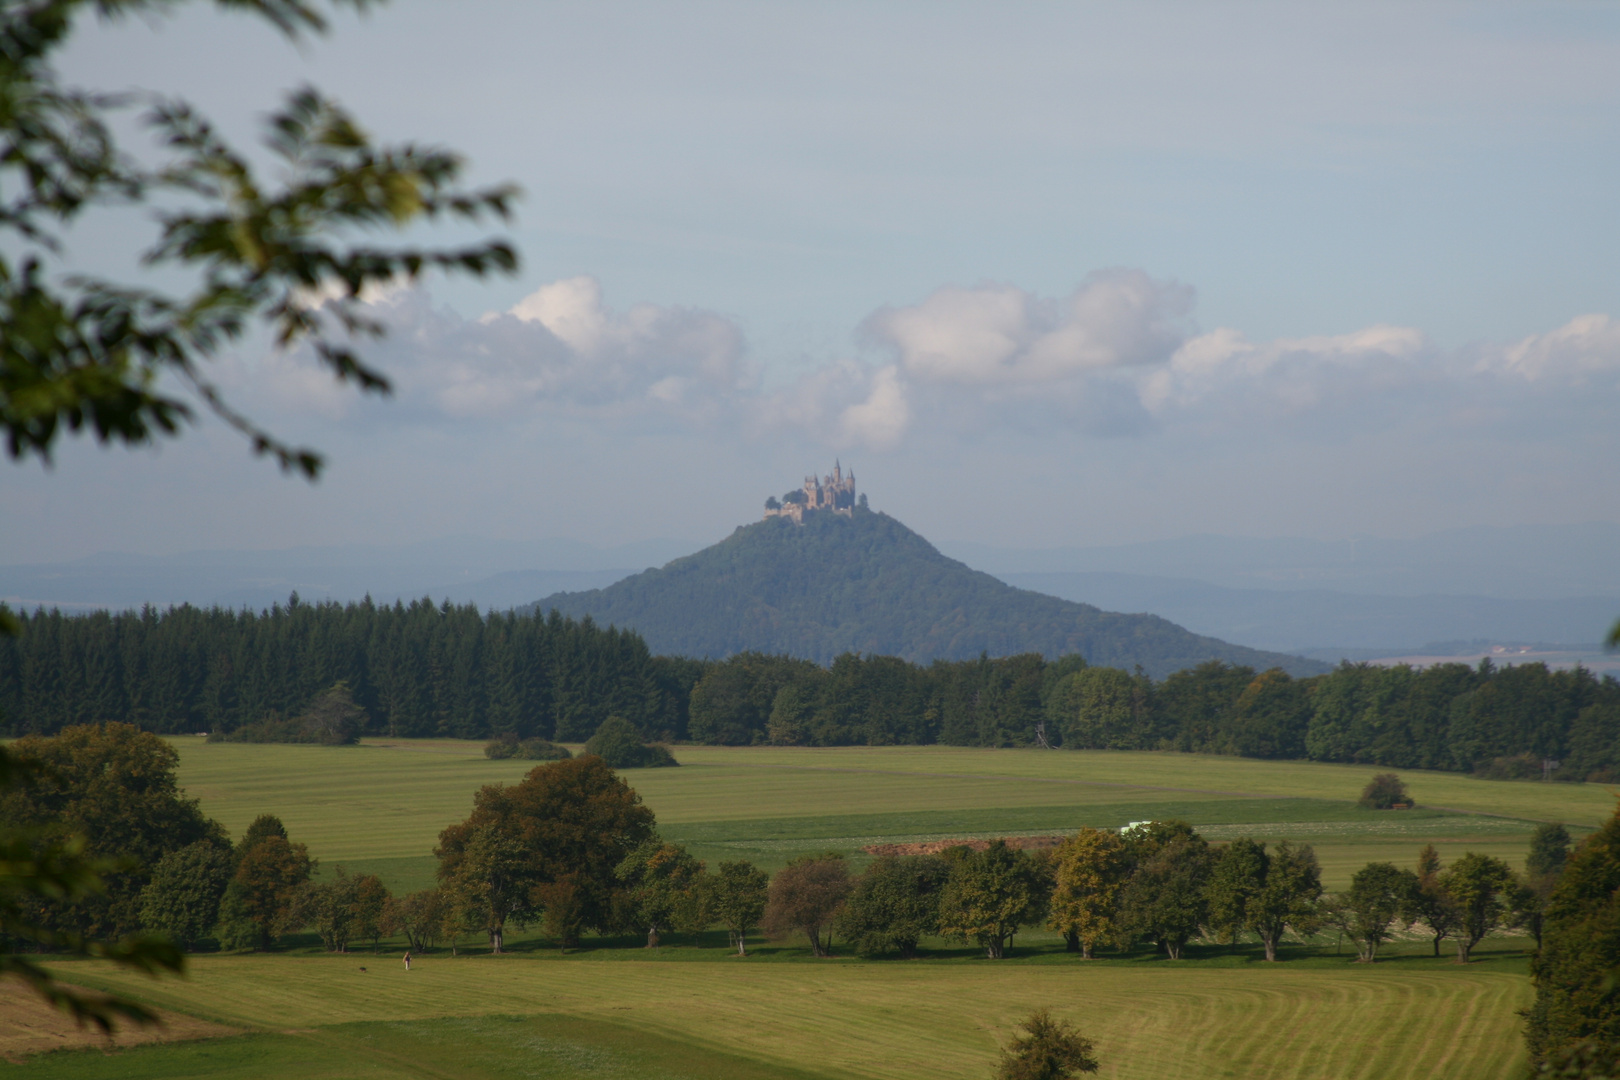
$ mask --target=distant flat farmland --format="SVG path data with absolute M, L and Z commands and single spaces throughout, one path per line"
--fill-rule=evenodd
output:
M 1357 868 L 1377 858 L 1410 866 L 1423 843 L 1435 843 L 1447 860 L 1469 849 L 1520 863 L 1536 822 L 1564 821 L 1580 833 L 1612 814 L 1615 800 L 1604 786 L 1475 780 L 1458 774 L 1403 771 L 1420 807 L 1406 812 L 1361 811 L 1353 803 L 1374 767 L 1176 754 L 936 747 L 744 748 L 684 746 L 675 749 L 681 768 L 625 771 L 624 776 L 655 812 L 665 836 L 685 843 L 704 859 L 746 858 L 773 869 L 801 852 L 834 849 L 857 855 L 865 844 L 942 838 L 1061 833 L 1086 825 L 1112 827 L 1156 817 L 1182 817 L 1217 841 L 1241 835 L 1311 843 L 1322 861 L 1328 887 L 1342 887 Z M 355 748 L 206 743 L 178 736 L 181 784 L 237 836 L 258 813 L 276 813 L 322 862 L 379 872 L 395 889 L 430 885 L 438 831 L 466 816 L 479 785 L 520 781 L 532 763 L 486 760 L 479 744 L 444 740 L 369 740 Z

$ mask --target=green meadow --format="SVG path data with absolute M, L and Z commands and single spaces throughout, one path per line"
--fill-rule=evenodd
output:
M 303 944 L 276 955 L 197 955 L 185 980 L 154 981 L 87 963 L 61 965 L 64 977 L 238 1029 L 240 1035 L 117 1051 L 59 1051 L 0 1067 L 0 1078 L 337 1077 L 864 1078 L 987 1078 L 1016 1021 L 1042 1005 L 1075 1022 L 1097 1043 L 1106 1076 L 1204 1078 L 1517 1077 L 1524 1062 L 1517 1011 L 1530 1003 L 1525 937 L 1489 938 L 1466 968 L 1430 955 L 1426 940 L 1398 941 L 1376 966 L 1352 963 L 1353 950 L 1329 938 L 1286 946 L 1282 964 L 1263 964 L 1255 947 L 1199 944 L 1175 964 L 1143 948 L 1082 963 L 1051 933 L 1022 933 L 1010 958 L 992 963 L 954 942 L 927 942 L 923 960 L 812 959 L 796 942 L 756 943 L 747 959 L 729 956 L 721 933 L 647 952 L 626 938 L 563 955 L 537 934 L 517 935 L 509 955 L 430 953 L 405 973 L 395 944 L 333 956 Z M 662 832 L 711 862 L 745 857 L 773 870 L 800 852 L 840 850 L 863 862 L 862 845 L 953 837 L 1042 834 L 1176 815 L 1217 841 L 1243 835 L 1312 843 L 1332 889 L 1374 858 L 1411 865 L 1421 844 L 1435 842 L 1446 860 L 1475 849 L 1521 864 L 1530 831 L 1543 820 L 1589 829 L 1614 811 L 1614 796 L 1600 786 L 1480 781 L 1452 774 L 1404 772 L 1419 807 L 1403 812 L 1365 812 L 1354 801 L 1375 768 L 1169 754 L 965 749 L 937 747 L 818 749 L 677 747 L 682 767 L 624 773 L 657 815 Z M 466 815 L 479 785 L 519 780 L 531 763 L 487 760 L 476 743 L 379 740 L 348 748 L 221 744 L 178 738 L 181 784 L 236 835 L 259 813 L 276 813 L 323 863 L 380 873 L 395 891 L 431 885 L 437 832 Z
M 1522 957 L 1496 952 L 1466 968 L 1411 955 L 1369 967 L 1330 957 L 1271 965 L 1255 962 L 1115 960 L 1081 961 L 1053 953 L 995 962 L 962 956 L 906 962 L 723 957 L 723 949 L 676 949 L 653 961 L 636 949 L 424 959 L 406 974 L 394 955 L 198 957 L 188 980 L 157 983 L 71 964 L 64 973 L 92 985 L 129 990 L 171 1009 L 254 1030 L 251 1034 L 187 1044 L 148 1046 L 104 1058 L 95 1052 L 60 1052 L 0 1070 L 0 1075 L 33 1078 L 282 1077 L 784 1077 L 985 1080 L 1017 1020 L 1043 1004 L 1078 1023 L 1097 1044 L 1106 1077 L 1193 1080 L 1212 1078 L 1515 1078 L 1525 1062 L 1515 1012 L 1530 1000 Z
M 1108 828 L 1157 817 L 1184 817 L 1215 841 L 1246 834 L 1264 840 L 1295 839 L 1315 846 L 1330 888 L 1342 887 L 1365 862 L 1384 859 L 1410 865 L 1422 844 L 1434 842 L 1445 858 L 1472 849 L 1521 863 L 1529 833 L 1541 821 L 1559 821 L 1589 829 L 1614 811 L 1615 798 L 1604 786 L 1484 781 L 1449 773 L 1403 772 L 1420 806 L 1407 812 L 1366 812 L 1353 803 L 1375 768 L 1164 753 L 1090 752 L 934 747 L 746 748 L 679 746 L 680 769 L 628 770 L 623 774 L 655 812 L 663 832 L 707 860 L 746 858 L 772 870 L 799 853 L 837 849 L 856 856 L 865 844 L 959 837 L 1061 833 L 1086 825 Z M 440 829 L 465 817 L 479 785 L 519 781 L 533 763 L 486 760 L 479 744 L 442 740 L 369 740 L 355 747 L 225 744 L 173 738 L 181 753 L 182 785 L 236 835 L 259 813 L 276 813 L 321 862 L 380 874 L 395 891 L 431 885 L 434 847 Z

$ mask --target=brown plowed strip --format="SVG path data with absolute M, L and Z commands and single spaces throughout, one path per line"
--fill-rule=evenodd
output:
M 937 854 L 955 847 L 965 847 L 977 851 L 987 850 L 994 841 L 987 839 L 946 839 L 929 841 L 902 843 L 883 843 L 864 846 L 861 850 L 865 853 L 877 856 L 900 856 Z M 1002 837 L 1006 847 L 1023 850 L 1044 850 L 1058 847 L 1065 838 L 1060 836 Z
M 92 1026 L 79 1028 L 70 1017 L 54 1009 L 16 979 L 2 979 L 0 983 L 0 1057 L 16 1062 L 35 1054 L 62 1049 L 127 1047 L 143 1043 L 199 1039 L 240 1033 L 235 1029 L 182 1014 L 157 1009 L 162 1025 L 144 1027 L 124 1026 L 109 1039 Z

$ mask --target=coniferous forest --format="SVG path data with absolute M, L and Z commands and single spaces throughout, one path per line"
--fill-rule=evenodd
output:
M 1143 673 L 1088 666 L 1077 654 L 1050 661 L 1036 654 L 919 665 L 894 657 L 844 654 L 825 667 L 809 661 L 749 652 L 718 662 L 653 656 L 639 635 L 557 615 L 482 614 L 473 606 L 304 603 L 294 598 L 264 612 L 187 608 L 76 616 L 41 611 L 25 617 L 22 637 L 0 640 L 0 710 L 6 732 L 51 734 L 73 724 L 120 720 L 157 733 L 223 732 L 300 715 L 339 682 L 362 712 L 361 732 L 398 737 L 585 739 L 611 714 L 627 718 L 649 739 L 739 745 L 943 744 L 981 746 L 1049 745 L 1092 749 L 1171 750 L 1477 772 L 1499 777 L 1540 776 L 1548 760 L 1557 779 L 1620 778 L 1620 684 L 1582 670 L 1554 672 L 1539 664 L 1500 668 L 1446 663 L 1420 669 L 1346 664 L 1330 673 L 1306 678 L 1213 661 L 1154 680 Z

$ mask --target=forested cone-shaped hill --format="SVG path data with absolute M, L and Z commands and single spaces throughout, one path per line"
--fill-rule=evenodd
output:
M 1322 673 L 1328 666 L 1296 656 L 1256 650 L 1201 636 L 1154 615 L 1114 613 L 1013 587 L 937 552 L 925 539 L 888 515 L 857 508 L 852 517 L 808 513 L 802 526 L 777 517 L 739 528 L 729 538 L 697 553 L 598 590 L 554 594 L 529 607 L 637 630 L 654 653 L 720 658 L 746 651 L 790 655 L 826 664 L 845 652 L 898 656 L 917 663 L 1038 652 L 1050 658 L 1079 652 L 1090 664 L 1142 669 L 1157 677 L 1213 659 L 1263 670 L 1278 666 L 1296 676 Z

